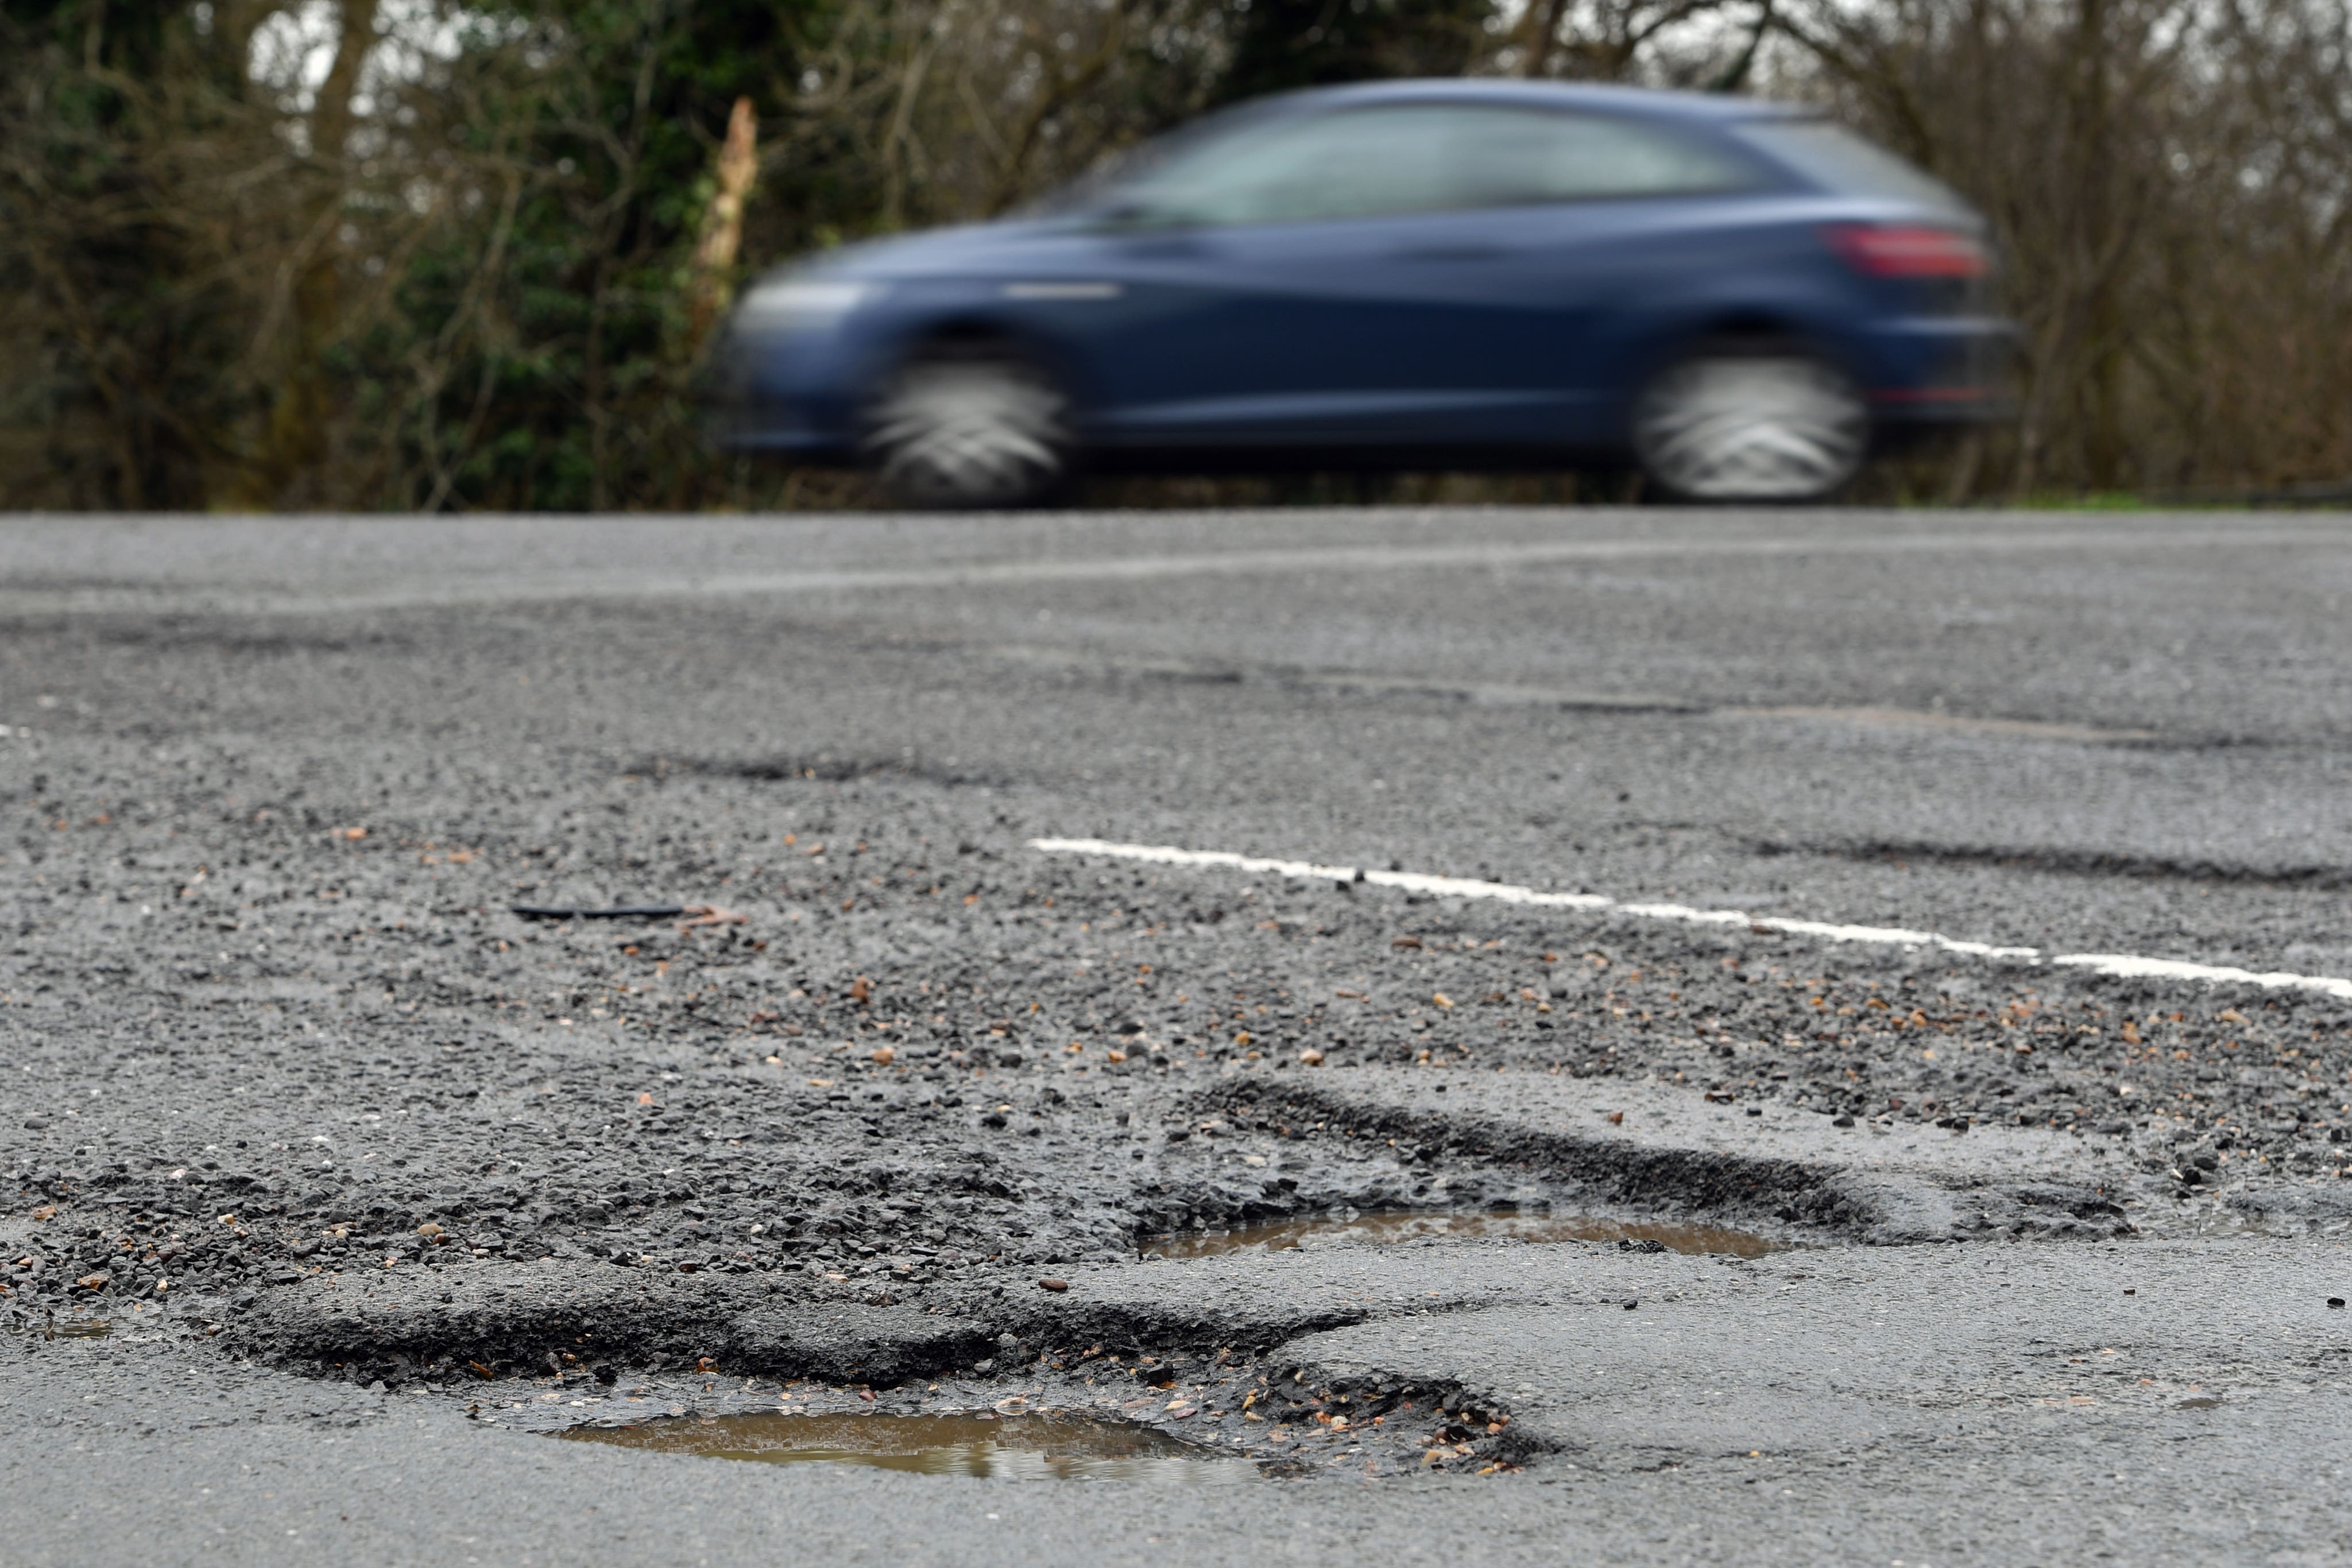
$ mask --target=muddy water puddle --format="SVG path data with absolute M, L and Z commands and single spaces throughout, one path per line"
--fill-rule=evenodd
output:
M 110 1319 L 55 1319 L 40 1322 L 18 1319 L 0 1324 L 0 1328 L 10 1333 L 47 1341 L 103 1338 L 110 1335 L 114 1326 Z
M 1248 1462 L 1211 1453 L 1146 1428 L 1123 1423 L 1034 1415 L 753 1415 L 664 1419 L 625 1427 L 578 1427 L 562 1434 L 564 1438 L 670 1454 L 782 1464 L 811 1462 L 856 1465 L 929 1475 L 949 1475 L 1011 1481 L 1041 1480 L 1120 1481 L 1174 1487 L 1232 1484 L 1257 1479 L 1260 1472 Z
M 1145 1256 L 1186 1260 L 1248 1250 L 1276 1251 L 1346 1242 L 1393 1244 L 1425 1239 L 1516 1239 L 1532 1242 L 1618 1242 L 1639 1248 L 1688 1254 L 1724 1254 L 1750 1258 L 1791 1249 L 1790 1243 L 1729 1228 L 1685 1222 L 1626 1220 L 1507 1210 L 1474 1213 L 1379 1212 L 1273 1221 L 1225 1230 L 1192 1232 L 1152 1239 L 1140 1247 Z

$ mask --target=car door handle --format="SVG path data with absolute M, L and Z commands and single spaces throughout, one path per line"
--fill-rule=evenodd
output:
M 1492 245 L 1468 244 L 1453 244 L 1407 247 L 1395 253 L 1401 259 L 1433 261 L 1469 261 L 1498 259 L 1507 254 L 1505 247 Z
M 1144 257 L 1192 256 L 1205 253 L 1209 247 L 1201 236 L 1188 230 L 1123 236 L 1117 241 L 1118 252 L 1129 256 Z

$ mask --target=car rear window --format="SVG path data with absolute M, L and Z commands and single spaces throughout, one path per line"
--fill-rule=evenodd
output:
M 1955 191 L 1902 159 L 1841 127 L 1820 120 L 1770 120 L 1750 122 L 1742 128 L 1748 141 L 1823 186 L 1841 193 L 1886 198 L 1965 211 L 1967 204 Z

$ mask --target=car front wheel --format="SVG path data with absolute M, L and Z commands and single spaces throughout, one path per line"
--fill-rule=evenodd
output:
M 869 411 L 865 444 L 867 458 L 893 497 L 905 505 L 929 508 L 983 508 L 1034 505 L 1051 499 L 1068 476 L 1070 446 L 1067 400 L 1046 374 L 1011 353 L 978 350 L 926 355 L 903 367 L 882 390 Z
M 1700 502 L 1802 502 L 1828 498 L 1847 485 L 1861 468 L 1870 440 L 1868 410 L 1852 382 L 1833 367 L 1799 350 L 1774 345 L 1704 350 L 1678 361 L 1650 384 L 1636 402 L 1633 431 L 1635 452 L 1647 479 L 1672 499 Z

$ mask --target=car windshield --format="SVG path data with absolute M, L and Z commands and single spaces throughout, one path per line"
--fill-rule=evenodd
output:
M 1110 152 L 1066 184 L 1039 196 L 1025 209 L 1028 214 L 1041 216 L 1101 208 L 1118 200 L 1115 193 L 1144 181 L 1173 160 L 1188 157 L 1200 148 L 1233 139 L 1266 117 L 1256 106 L 1246 106 L 1210 114 L 1168 132 Z
M 1751 121 L 1742 128 L 1747 138 L 1809 179 L 1839 193 L 1883 197 L 1965 212 L 1966 201 L 1946 184 L 1866 140 L 1825 120 L 1804 119 L 1777 119 Z

